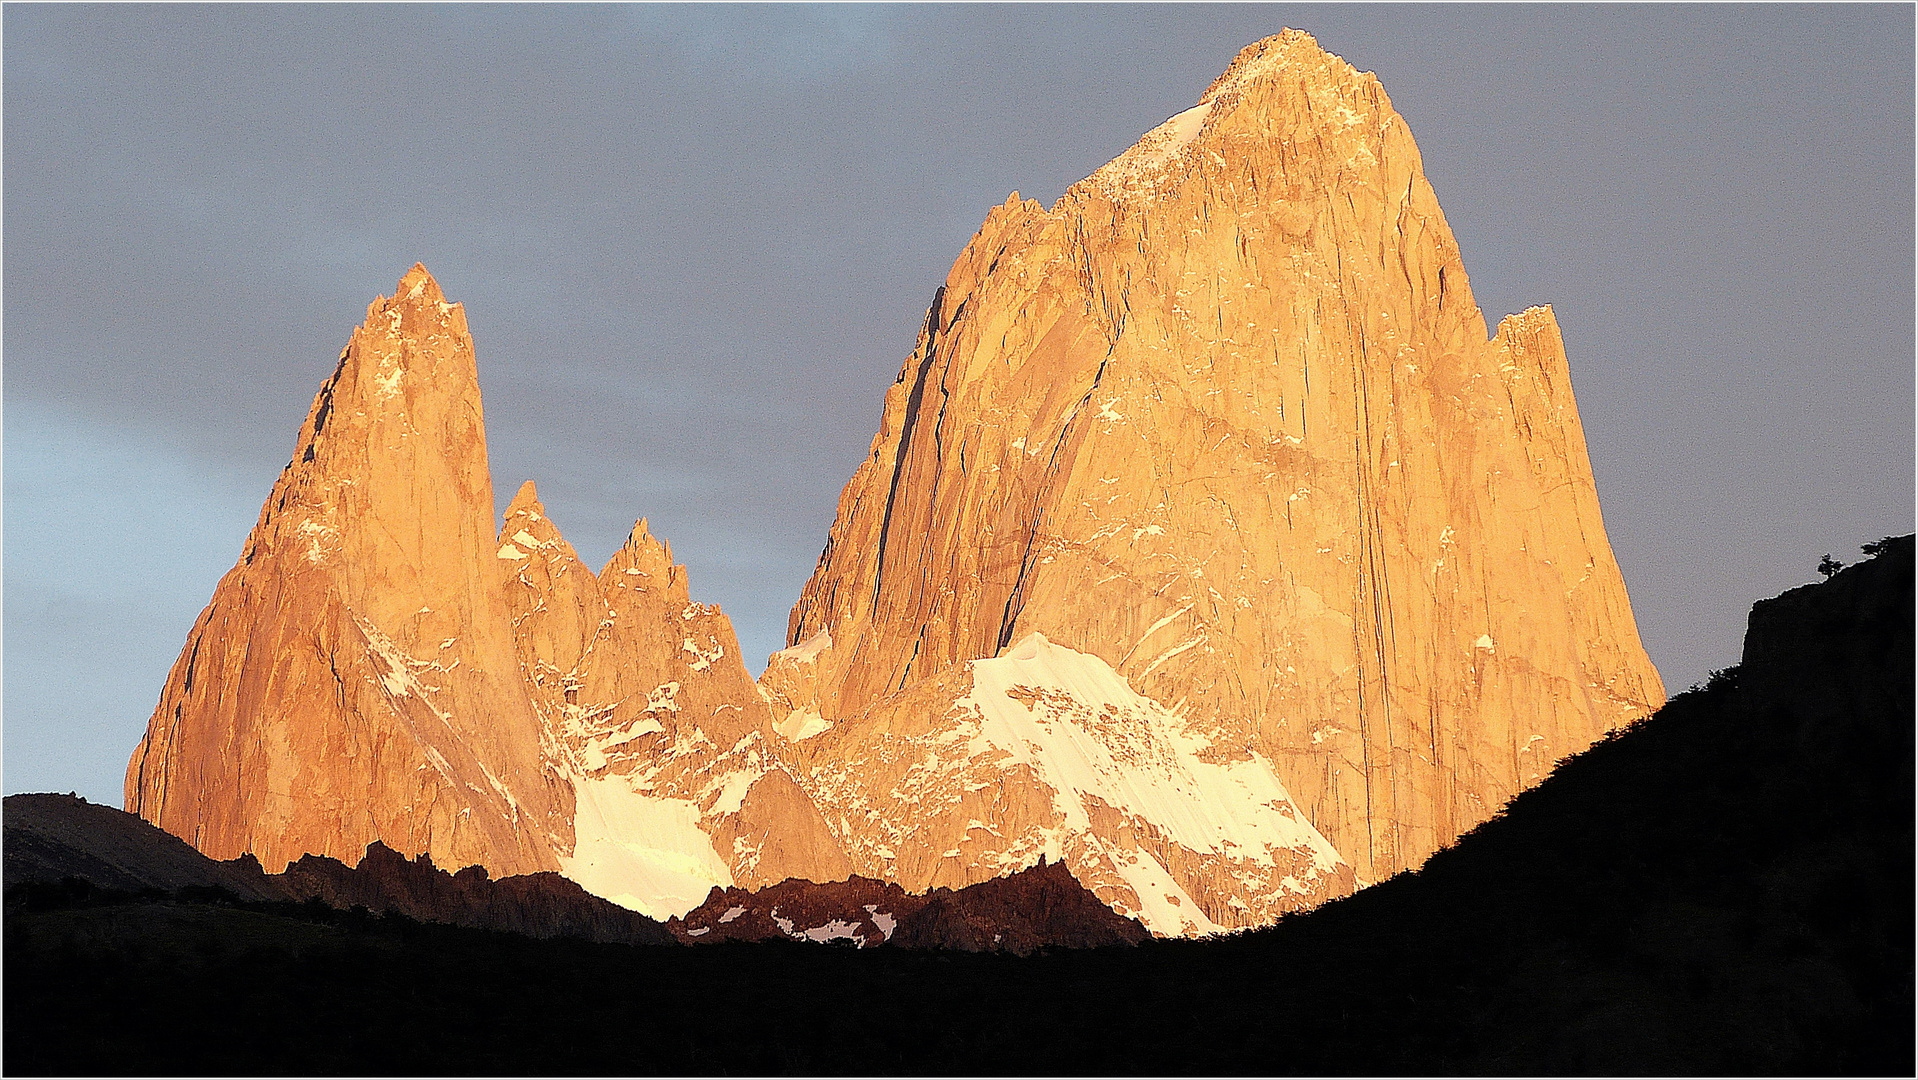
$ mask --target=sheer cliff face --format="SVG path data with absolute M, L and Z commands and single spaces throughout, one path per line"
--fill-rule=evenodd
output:
M 253 851 L 271 873 L 308 852 L 356 863 L 372 840 L 509 875 L 558 868 L 557 852 L 571 847 L 572 790 L 542 757 L 540 725 L 524 691 L 494 555 L 493 507 L 473 349 L 462 308 L 447 302 L 423 266 L 403 276 L 393 297 L 375 300 L 313 404 L 291 460 L 274 487 L 242 554 L 193 628 L 126 774 L 126 808 L 221 859 Z
M 1324 838 L 1368 881 L 1416 864 L 1607 729 L 1661 705 L 1664 691 L 1642 648 L 1604 531 L 1558 329 L 1549 309 L 1532 309 L 1488 333 L 1408 129 L 1377 82 L 1292 31 L 1247 47 L 1198 102 L 1046 208 L 1014 197 L 992 211 L 935 297 L 916 348 L 890 391 L 873 449 L 844 491 L 825 551 L 791 616 L 788 652 L 776 655 L 762 683 L 821 730 L 808 785 L 824 809 L 881 794 L 872 781 L 835 781 L 831 749 L 929 720 L 924 696 L 964 698 L 973 662 L 1001 656 L 1032 635 L 1108 666 L 1218 758 L 1268 768 Z M 1214 884 L 1216 873 L 1180 881 L 1217 923 L 1243 922 Z M 988 827 L 1042 813 L 1011 795 L 975 815 Z M 1165 871 L 1190 854 L 1168 849 Z

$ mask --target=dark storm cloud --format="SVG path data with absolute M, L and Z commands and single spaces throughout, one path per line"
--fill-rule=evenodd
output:
M 1818 554 L 1912 527 L 1912 12 L 1906 7 L 450 7 L 9 7 L 5 11 L 6 630 L 7 658 L 7 790 L 73 782 L 107 798 L 178 644 L 288 453 L 302 415 L 368 300 L 421 259 L 468 309 L 478 345 L 498 499 L 533 477 L 562 529 L 595 564 L 642 514 L 690 566 L 694 593 L 734 615 L 750 662 L 772 650 L 934 288 L 989 207 L 1013 189 L 1046 201 L 1195 99 L 1242 45 L 1291 24 L 1380 78 L 1411 125 L 1489 317 L 1550 301 L 1563 324 L 1610 531 L 1652 656 L 1675 689 L 1735 659 L 1746 604 L 1807 578 Z M 76 705 L 55 690 L 110 662 L 129 688 Z

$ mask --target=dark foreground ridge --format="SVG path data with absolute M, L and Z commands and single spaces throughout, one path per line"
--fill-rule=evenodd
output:
M 1674 699 L 1657 715 L 1593 747 L 1424 867 L 1272 928 L 1223 940 L 1011 954 L 823 947 L 786 942 L 671 948 L 549 940 L 325 908 L 204 902 L 109 902 L 9 890 L 6 920 L 5 1070 L 15 1073 L 1363 1073 L 1911 1074 L 1913 1069 L 1913 552 L 1906 536 L 1859 565 L 1754 607 L 1742 665 Z M 7 803 L 11 875 L 13 801 Z
M 1076 880 L 1063 863 L 1042 864 L 1004 878 L 916 895 L 890 883 L 861 878 L 826 885 L 794 879 L 755 891 L 715 887 L 701 907 L 665 925 L 593 895 L 563 876 L 549 872 L 493 879 L 478 865 L 448 874 L 423 854 L 411 860 L 376 840 L 355 868 L 329 857 L 308 854 L 272 876 L 250 855 L 219 862 L 134 815 L 64 794 L 22 794 L 5 798 L 5 877 L 9 911 L 135 902 L 221 903 L 270 914 L 291 914 L 274 905 L 316 903 L 326 908 L 520 934 L 542 939 L 574 937 L 594 942 L 657 945 L 780 940 L 1027 954 L 1048 947 L 1081 948 L 1136 944 L 1151 937 L 1142 925 L 1112 911 Z
M 536 938 L 575 937 L 600 943 L 673 944 L 673 938 L 660 923 L 586 892 L 571 880 L 549 872 L 493 880 L 477 865 L 452 874 L 435 866 L 426 854 L 410 860 L 379 842 L 370 845 L 357 868 L 326 856 L 306 855 L 277 875 L 268 875 L 251 855 L 218 862 L 138 817 L 66 794 L 9 795 L 4 801 L 4 871 L 8 911 L 144 901 L 171 901 L 247 905 L 268 912 L 276 905 L 312 902 L 340 911 L 362 908 L 372 915 L 394 914 L 411 920 L 522 934 Z

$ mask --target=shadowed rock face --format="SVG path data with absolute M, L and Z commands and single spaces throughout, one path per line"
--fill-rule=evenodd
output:
M 1063 863 L 1041 864 L 1010 875 L 956 890 L 940 888 L 925 894 L 911 894 L 896 884 L 859 877 L 828 884 L 793 879 L 760 890 L 715 889 L 701 906 L 666 924 L 677 940 L 691 944 L 743 941 L 794 940 L 855 945 L 1009 952 L 1024 955 L 1044 947 L 1080 948 L 1139 943 L 1152 936 L 1141 924 L 1118 915 L 1077 881 Z
M 1015 197 L 991 211 L 935 296 L 919 339 L 889 393 L 871 453 L 844 490 L 826 547 L 762 683 L 785 707 L 818 721 L 801 781 L 832 823 L 840 806 L 877 805 L 899 777 L 871 768 L 882 733 L 918 724 L 933 743 L 969 722 L 924 699 L 965 697 L 969 664 L 1003 656 L 1033 634 L 1110 666 L 1132 689 L 1177 713 L 1205 756 L 1267 770 L 1362 881 L 1417 864 L 1607 730 L 1659 707 L 1664 689 L 1643 650 L 1605 533 L 1558 327 L 1548 307 L 1508 317 L 1490 335 L 1409 130 L 1376 80 L 1292 30 L 1246 48 L 1199 101 L 1046 207 Z M 1175 840 L 1166 820 L 1114 816 L 1081 829 L 1054 818 L 1055 784 L 1012 777 L 1005 801 L 961 815 L 1004 835 L 979 841 L 1005 856 L 1050 830 L 1097 839 L 1064 856 L 1085 880 L 1102 877 L 1089 852 L 1111 848 L 1164 884 L 1115 883 L 1102 896 L 1130 910 L 1150 909 L 1161 891 L 1220 926 L 1270 921 L 1286 857 Z M 958 885 L 999 873 L 995 857 L 941 857 L 956 844 L 910 853 L 851 814 L 842 842 L 858 873 Z M 1284 889 L 1296 902 L 1322 899 L 1322 882 Z
M 306 856 L 289 866 L 274 882 L 293 899 L 316 899 L 339 910 L 362 906 L 377 912 L 396 912 L 418 920 L 513 932 L 536 938 L 564 936 L 641 944 L 671 944 L 672 940 L 658 922 L 587 893 L 578 884 L 552 871 L 491 880 L 483 867 L 469 866 L 453 874 L 436 868 L 428 855 L 410 860 L 382 844 L 374 843 L 356 868 L 324 856 Z
M 1139 922 L 1116 915 L 1075 879 L 1065 864 L 1053 863 L 955 890 L 938 889 L 927 895 L 926 905 L 898 928 L 892 942 L 904 948 L 939 948 L 972 951 L 1000 950 L 1023 954 L 1047 946 L 1078 948 L 1137 943 L 1151 936 Z
M 1831 725 L 1848 716 L 1893 716 L 1911 713 L 1913 700 L 1910 674 L 1914 660 L 1910 652 L 1913 536 L 1887 537 L 1875 557 L 1846 568 L 1821 584 L 1804 586 L 1755 604 L 1750 614 L 1739 675 L 1739 693 L 1753 712 L 1795 715 Z

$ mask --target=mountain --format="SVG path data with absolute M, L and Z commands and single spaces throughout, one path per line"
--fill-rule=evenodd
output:
M 191 630 L 126 774 L 125 808 L 220 860 L 251 852 L 271 872 L 308 853 L 355 859 L 375 840 L 504 875 L 558 869 L 558 851 L 571 847 L 573 792 L 542 754 L 540 725 L 524 691 L 494 555 L 494 509 L 474 351 L 463 308 L 447 301 L 423 265 L 401 277 L 394 295 L 374 300 L 314 401 L 290 461 L 273 487 L 242 553 Z
M 321 924 L 204 903 L 17 906 L 10 888 L 6 917 L 5 1069 L 16 1074 L 611 1073 L 634 1070 L 691 1074 L 1035 1074 L 1612 1075 L 1912 1075 L 1914 1038 L 1913 543 L 1907 535 L 1833 577 L 1754 607 L 1742 663 L 1592 746 L 1417 870 L 1265 928 L 1203 941 L 1153 940 L 1128 948 L 1044 950 L 1034 955 L 767 943 L 647 950 L 342 917 Z
M 1596 738 L 1662 704 L 1663 686 L 1642 648 L 1603 525 L 1559 330 L 1549 307 L 1506 318 L 1490 336 L 1409 130 L 1377 82 L 1292 30 L 1247 47 L 1197 102 L 1046 207 L 1014 197 L 992 210 L 934 297 L 916 347 L 888 392 L 878 437 L 842 495 L 825 550 L 761 682 L 810 740 L 800 781 L 832 822 L 842 806 L 855 824 L 840 840 L 859 872 L 918 885 L 977 881 L 1048 850 L 1124 911 L 1161 908 L 1158 927 L 1248 926 L 1418 864 Z M 1234 834 L 1210 821 L 1195 829 L 1128 780 L 1111 789 L 1074 780 L 1080 754 L 1100 764 L 1143 727 L 1186 749 L 1152 783 L 1201 798 L 1238 824 L 1264 806 L 1317 832 Z M 1003 798 L 865 825 L 918 754 L 927 773 L 1003 774 Z M 1007 681 L 1060 706 L 1031 714 L 1045 737 L 980 740 Z M 1097 714 L 1121 688 L 1165 714 L 1114 733 L 1063 716 Z M 1100 686 L 1084 698 L 1052 676 L 1001 678 L 999 668 L 1038 654 Z M 914 749 L 889 766 L 877 747 L 903 732 Z M 929 839 L 902 850 L 900 831 Z
M 495 530 L 476 363 L 463 312 L 418 265 L 372 305 L 319 395 L 241 557 L 193 628 L 127 773 L 126 808 L 220 859 L 252 852 L 272 872 L 309 854 L 355 860 L 373 844 L 502 877 L 558 870 L 597 894 L 659 919 L 695 910 L 712 890 L 868 878 L 927 895 L 1058 863 L 1105 904 L 1162 935 L 1198 935 L 1267 924 L 1418 864 L 1596 738 L 1664 701 L 1606 540 L 1559 332 L 1548 308 L 1510 317 L 1489 336 L 1408 130 L 1376 81 L 1291 30 L 1246 48 L 1202 98 L 1046 207 L 1014 197 L 992 211 L 939 290 L 789 623 L 789 643 L 754 681 L 725 614 L 692 599 L 685 571 L 644 521 L 597 574 L 583 564 L 527 483 Z

